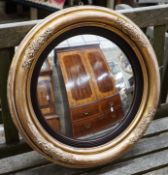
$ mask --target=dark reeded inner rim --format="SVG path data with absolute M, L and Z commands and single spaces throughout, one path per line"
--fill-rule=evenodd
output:
M 80 27 L 73 29 L 70 30 L 64 33 L 55 39 L 52 43 L 48 45 L 44 51 L 40 56 L 35 66 L 32 77 L 31 82 L 31 99 L 33 108 L 36 115 L 38 119 L 41 124 L 49 134 L 57 140 L 67 145 L 73 146 L 74 147 L 85 148 L 99 146 L 106 143 L 110 141 L 116 137 L 124 131 L 130 124 L 136 115 L 137 112 L 141 103 L 143 90 L 143 76 L 140 64 L 137 56 L 134 52 L 133 50 L 125 40 L 115 33 L 106 29 L 100 27 L 90 26 L 86 26 L 84 27 Z M 49 126 L 42 115 L 41 111 L 38 104 L 37 95 L 36 93 L 37 89 L 37 82 L 41 67 L 44 61 L 47 57 L 51 50 L 55 48 L 59 43 L 69 38 L 77 35 L 81 35 L 82 34 L 88 34 L 97 35 L 108 39 L 117 45 L 124 53 L 127 57 L 132 67 L 132 68 L 134 75 L 134 80 L 135 84 L 134 91 L 134 96 L 132 104 L 129 110 L 122 121 L 120 123 L 115 129 L 108 133 L 104 136 L 91 140 L 91 139 L 87 140 L 83 140 L 75 139 L 68 137 L 59 133 L 55 133 Z

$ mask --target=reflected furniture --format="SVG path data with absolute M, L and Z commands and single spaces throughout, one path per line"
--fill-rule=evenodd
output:
M 53 87 L 52 74 L 52 70 L 48 60 L 47 58 L 45 62 L 44 62 L 38 78 L 37 92 L 38 102 L 39 107 L 41 111 L 41 113 L 45 120 L 48 124 L 55 132 L 59 131 L 60 127 L 59 119 L 57 115 L 56 116 L 55 105 L 55 99 Z
M 63 80 L 65 84 L 66 88 L 68 103 L 70 111 L 70 117 L 71 131 L 72 137 L 79 137 L 84 136 L 88 134 L 92 134 L 102 130 L 110 127 L 122 118 L 123 114 L 122 108 L 121 101 L 118 91 L 115 87 L 115 81 L 102 51 L 98 44 L 89 45 L 58 49 L 55 50 L 56 55 L 57 65 L 59 65 L 63 76 Z

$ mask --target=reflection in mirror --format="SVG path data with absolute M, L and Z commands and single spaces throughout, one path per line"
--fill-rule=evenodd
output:
M 127 57 L 126 56 L 119 47 L 109 40 L 105 38 L 95 35 L 88 35 L 79 35 L 70 38 L 62 42 L 53 49 L 43 63 L 38 79 L 37 92 L 38 105 L 42 115 L 50 128 L 55 132 L 71 138 L 84 140 L 93 139 L 104 136 L 116 128 L 122 121 L 125 117 L 133 101 L 134 89 L 134 78 L 132 69 Z

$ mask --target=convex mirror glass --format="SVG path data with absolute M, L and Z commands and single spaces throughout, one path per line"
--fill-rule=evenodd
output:
M 134 86 L 135 84 L 133 72 L 131 65 L 127 57 L 121 49 L 113 42 L 101 36 L 88 34 L 84 34 L 68 38 L 60 43 L 52 49 L 45 59 L 41 67 L 39 75 L 38 74 L 37 93 L 38 105 L 46 126 L 52 129 L 55 133 L 75 139 L 87 140 L 102 137 L 116 128 L 118 124 L 122 122 L 132 103 L 134 92 Z

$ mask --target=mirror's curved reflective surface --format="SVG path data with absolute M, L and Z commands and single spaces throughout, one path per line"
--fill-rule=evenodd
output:
M 75 36 L 63 41 L 53 49 L 46 58 L 42 66 L 38 77 L 37 92 L 38 105 L 43 118 L 51 129 L 56 133 L 75 139 L 86 140 L 106 136 L 107 133 L 112 132 L 124 118 L 129 110 L 133 101 L 135 81 L 133 71 L 127 57 L 119 47 L 111 41 L 103 37 L 98 36 L 96 35 L 84 34 Z

